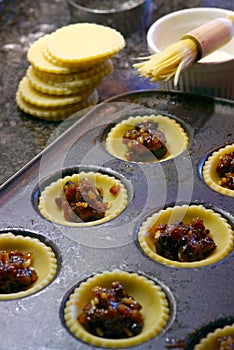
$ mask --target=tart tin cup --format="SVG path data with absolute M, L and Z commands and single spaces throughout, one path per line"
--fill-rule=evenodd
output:
M 203 169 L 203 177 L 206 183 L 209 187 L 215 191 L 227 196 L 234 197 L 234 190 L 222 187 L 223 186 L 219 185 L 220 177 L 216 171 L 216 168 L 218 164 L 220 157 L 225 155 L 227 153 L 233 152 L 234 150 L 234 144 L 230 145 L 228 145 L 225 147 L 219 149 L 211 154 L 204 164 Z
M 136 346 L 145 342 L 157 336 L 166 327 L 169 317 L 169 310 L 167 298 L 160 286 L 156 285 L 153 281 L 146 278 L 135 273 L 130 273 L 118 270 L 115 270 L 110 272 L 107 271 L 89 278 L 84 282 L 81 283 L 70 295 L 64 309 L 64 317 L 66 325 L 70 332 L 77 338 L 84 342 L 94 346 L 105 348 L 122 348 Z M 120 339 L 110 339 L 98 337 L 91 334 L 83 328 L 83 326 L 78 322 L 77 318 L 82 311 L 84 306 L 91 301 L 91 289 L 98 285 L 109 288 L 114 281 L 119 281 L 123 286 L 127 293 L 133 297 L 136 301 L 142 305 L 142 312 L 145 323 L 142 332 L 138 335 L 130 338 Z
M 154 214 L 146 220 L 140 228 L 138 234 L 138 241 L 144 253 L 154 260 L 162 264 L 163 264 L 179 268 L 196 268 L 216 263 L 226 257 L 231 251 L 233 247 L 233 239 L 234 241 L 233 231 L 227 220 L 218 213 L 201 205 L 183 205 L 181 206 L 169 207 Z M 202 219 L 206 228 L 210 230 L 211 234 L 210 234 L 217 246 L 214 252 L 209 256 L 201 261 L 187 262 L 174 261 L 163 257 L 156 252 L 154 242 L 154 234 L 149 232 L 149 228 L 156 224 L 163 223 L 174 224 L 177 220 L 182 221 L 185 223 L 189 223 L 194 218 L 198 218 Z
M 127 205 L 128 199 L 127 190 L 120 180 L 114 177 L 99 173 L 91 172 L 81 172 L 70 176 L 66 176 L 52 183 L 43 190 L 39 199 L 38 208 L 42 216 L 51 221 L 61 225 L 77 227 L 82 226 L 91 226 L 101 224 L 108 221 L 112 219 L 118 215 L 124 210 Z M 67 181 L 79 182 L 82 178 L 87 178 L 95 184 L 98 188 L 103 190 L 103 201 L 110 203 L 110 207 L 107 210 L 104 218 L 98 220 L 87 222 L 79 221 L 81 222 L 70 222 L 65 219 L 63 213 L 60 209 L 55 202 L 55 198 L 59 197 L 63 189 L 63 187 Z M 111 194 L 110 189 L 114 185 L 120 185 L 120 190 L 117 195 Z
M 209 334 L 213 334 L 218 329 L 223 331 L 223 329 L 227 326 L 231 327 L 233 329 L 234 323 L 234 316 L 233 315 L 225 316 L 217 319 L 213 319 L 207 323 L 203 324 L 198 328 L 196 329 L 186 337 L 186 339 L 181 343 L 186 345 L 184 350 L 195 350 L 195 346 L 197 346 L 206 339 Z M 204 349 L 206 350 L 211 349 L 217 350 L 218 349 L 209 346 Z M 232 335 L 234 335 L 234 333 L 232 329 Z
M 208 334 L 205 338 L 201 339 L 200 343 L 195 346 L 194 350 L 205 350 L 210 349 L 215 350 L 219 350 L 220 348 L 218 344 L 217 339 L 219 337 L 231 336 L 234 337 L 234 324 L 230 325 L 228 325 L 223 328 L 218 328 L 213 332 L 208 333 Z
M 22 298 L 35 293 L 42 289 L 50 283 L 54 278 L 56 274 L 57 270 L 57 260 L 54 253 L 51 248 L 40 241 L 39 239 L 28 236 L 16 235 L 10 232 L 0 234 L 0 250 L 18 250 L 24 253 L 30 252 L 33 253 L 33 257 L 32 266 L 37 273 L 38 277 L 37 281 L 31 285 L 26 289 L 19 292 L 6 294 L 0 294 L 0 300 L 6 300 Z
M 147 116 L 138 116 L 134 117 L 132 116 L 126 120 L 124 120 L 113 127 L 107 136 L 106 141 L 106 148 L 108 152 L 117 158 L 128 161 L 125 155 L 127 148 L 122 142 L 124 133 L 128 130 L 131 130 L 137 123 L 145 121 L 152 120 L 159 124 L 159 129 L 163 132 L 166 137 L 167 141 L 166 145 L 168 149 L 168 151 L 163 158 L 159 159 L 155 158 L 155 162 L 161 162 L 175 157 L 182 153 L 187 147 L 189 142 L 189 138 L 187 134 L 178 122 L 173 119 L 166 116 L 160 115 L 149 115 Z

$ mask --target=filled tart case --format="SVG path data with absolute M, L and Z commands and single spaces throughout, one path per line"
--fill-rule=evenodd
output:
M 113 271 L 106 271 L 89 278 L 78 286 L 70 295 L 66 303 L 64 311 L 64 318 L 69 331 L 76 337 L 83 341 L 96 347 L 111 348 L 121 348 L 137 346 L 157 336 L 166 327 L 169 317 L 169 308 L 167 298 L 165 293 L 160 286 L 143 276 L 133 273 L 126 272 L 126 271 L 115 270 Z M 84 307 L 90 300 L 92 298 L 91 293 L 92 288 L 99 286 L 109 288 L 114 281 L 119 281 L 130 296 L 132 296 L 142 307 L 141 312 L 143 316 L 144 324 L 143 328 L 139 334 L 134 336 L 120 339 L 110 339 L 94 335 L 88 332 L 79 322 L 77 318 L 81 313 Z
M 140 228 L 138 234 L 138 242 L 144 253 L 157 262 L 171 266 L 183 268 L 195 268 L 217 263 L 219 261 L 225 258 L 231 251 L 233 247 L 233 230 L 227 220 L 218 213 L 201 205 L 183 205 L 179 206 L 169 207 L 158 212 L 147 218 Z M 216 245 L 216 249 L 209 255 L 203 259 L 195 261 L 179 261 L 170 259 L 158 253 L 157 249 L 155 247 L 155 237 L 156 231 L 151 229 L 156 225 L 166 224 L 173 225 L 177 222 L 182 222 L 185 224 L 189 224 L 192 220 L 197 218 L 202 219 L 206 229 L 210 229 L 210 235 Z M 194 239 L 192 236 L 192 242 Z
M 17 254 L 12 257 L 12 259 L 8 259 L 8 262 L 4 264 L 5 273 L 3 275 L 3 263 L 1 259 L 1 282 L 12 283 L 12 279 L 14 278 L 19 280 L 19 273 L 21 273 L 20 280 L 24 277 L 28 277 L 30 272 L 27 268 L 31 268 L 36 273 L 37 277 L 34 282 L 30 283 L 27 287 L 18 288 L 18 292 L 8 292 L 6 293 L 0 292 L 0 300 L 5 300 L 22 298 L 35 293 L 47 286 L 55 277 L 57 272 L 57 260 L 55 254 L 51 248 L 36 238 L 28 236 L 16 235 L 10 232 L 0 234 L 0 245 L 1 257 L 3 252 L 14 252 L 21 253 L 26 255 L 30 253 L 32 256 L 30 265 L 28 259 L 25 263 L 25 270 L 22 272 L 19 271 L 19 263 L 16 267 L 14 264 L 17 260 L 22 259 Z M 12 277 L 12 272 L 6 276 L 6 272 L 12 271 L 13 268 L 17 269 L 16 273 Z
M 62 225 L 69 226 L 85 226 L 101 224 L 114 218 L 124 210 L 127 204 L 128 199 L 127 190 L 120 180 L 112 176 L 106 174 L 91 172 L 81 172 L 77 174 L 73 174 L 72 176 L 66 176 L 52 183 L 43 190 L 39 199 L 39 203 L 38 207 L 41 214 L 47 219 Z M 67 220 L 64 214 L 64 210 L 56 204 L 56 200 L 60 197 L 65 185 L 70 182 L 77 184 L 87 179 L 99 192 L 106 207 L 104 215 L 95 219 L 84 221 L 76 215 L 73 216 L 74 219 Z M 86 204 L 90 201 L 87 198 Z

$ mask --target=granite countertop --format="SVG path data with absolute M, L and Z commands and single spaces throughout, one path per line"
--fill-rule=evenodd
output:
M 61 132 L 62 128 L 58 128 L 59 122 L 48 122 L 31 117 L 18 110 L 15 101 L 15 95 L 19 81 L 25 74 L 28 65 L 26 54 L 31 43 L 44 34 L 49 33 L 62 26 L 69 24 L 70 20 L 70 15 L 66 0 L 50 0 L 48 9 L 48 0 L 33 1 L 29 0 L 0 0 L 0 107 L 1 111 L 0 120 L 0 162 L 1 166 L 0 179 L 0 184 L 2 184 L 35 156 L 45 148 L 48 143 Z M 152 84 L 146 80 L 140 79 L 137 73 L 132 67 L 133 59 L 140 54 L 147 53 L 147 46 L 145 40 L 145 30 L 140 33 L 134 34 L 126 39 L 126 46 L 113 60 L 115 72 L 102 83 L 98 89 L 100 101 L 116 95 L 130 91 L 157 88 L 157 84 Z M 167 1 L 163 0 L 152 0 L 150 23 L 162 16 L 173 11 L 190 7 L 219 7 L 234 10 L 233 0 L 196 0 L 192 1 L 178 0 Z

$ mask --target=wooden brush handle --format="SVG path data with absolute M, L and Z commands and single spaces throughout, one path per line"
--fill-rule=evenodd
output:
M 203 25 L 199 27 L 184 35 L 181 39 L 191 39 L 195 41 L 198 47 L 199 52 L 197 59 L 204 57 L 218 49 L 230 41 L 234 34 L 234 25 L 231 18 L 230 19 L 226 18 L 218 18 Z

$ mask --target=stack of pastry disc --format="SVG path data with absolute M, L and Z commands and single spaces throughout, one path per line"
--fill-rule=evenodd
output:
M 19 108 L 25 112 L 42 119 L 49 120 L 63 120 L 75 112 L 82 109 L 93 105 L 98 102 L 97 86 L 113 71 L 113 65 L 111 59 L 115 54 L 125 46 L 125 41 L 122 35 L 114 29 L 105 26 L 89 23 L 79 23 L 63 27 L 50 34 L 45 35 L 33 43 L 28 51 L 27 58 L 30 64 L 26 74 L 19 83 L 16 95 L 16 101 Z

